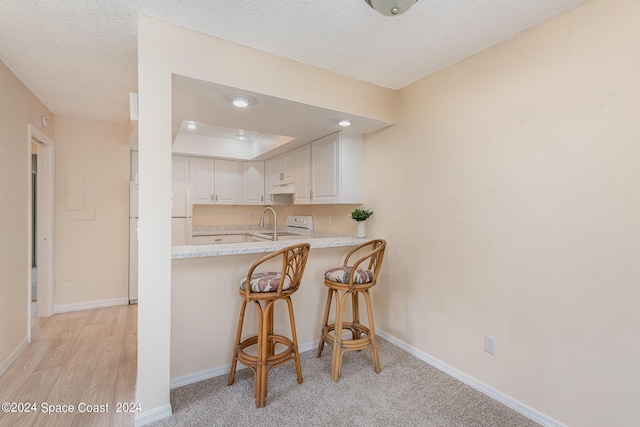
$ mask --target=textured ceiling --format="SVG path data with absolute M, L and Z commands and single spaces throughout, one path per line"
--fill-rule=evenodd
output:
M 137 92 L 137 14 L 142 13 L 243 45 L 346 75 L 389 88 L 399 89 L 580 4 L 587 0 L 420 0 L 406 13 L 397 17 L 386 17 L 369 8 L 363 0 L 288 0 L 266 1 L 244 0 L 75 0 L 52 1 L 31 0 L 0 0 L 0 58 L 54 114 L 124 123 L 128 120 L 128 92 Z

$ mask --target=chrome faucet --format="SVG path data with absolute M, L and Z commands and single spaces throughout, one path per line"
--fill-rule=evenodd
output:
M 263 211 L 260 219 L 259 226 L 260 228 L 264 227 L 264 220 L 265 214 L 267 211 L 271 211 L 273 215 L 273 241 L 275 242 L 277 239 L 277 216 L 276 212 L 273 208 L 269 207 L 265 207 Z

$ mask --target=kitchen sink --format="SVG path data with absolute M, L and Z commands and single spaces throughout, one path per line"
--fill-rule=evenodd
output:
M 282 240 L 300 240 L 310 237 L 308 236 L 310 235 L 293 233 L 284 232 L 282 233 L 278 233 L 277 235 L 277 239 L 275 239 L 279 241 Z
M 277 241 L 286 240 L 298 240 L 303 239 L 309 236 L 308 234 L 304 234 L 287 232 L 278 232 L 276 238 Z M 273 233 L 253 233 L 252 232 L 251 236 L 258 240 L 255 241 L 273 240 Z

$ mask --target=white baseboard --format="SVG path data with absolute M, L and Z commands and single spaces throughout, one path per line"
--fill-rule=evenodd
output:
M 24 339 L 14 350 L 0 365 L 0 375 L 4 374 L 8 369 L 11 365 L 28 345 L 29 343 L 29 338 L 25 337 Z
M 172 409 L 170 403 L 151 410 L 136 414 L 135 419 L 135 427 L 143 426 L 172 416 Z
M 61 304 L 55 305 L 54 310 L 54 314 L 62 313 L 85 310 L 108 307 L 122 305 L 129 305 L 129 298 L 113 298 L 111 299 L 107 299 L 90 301 L 77 303 L 65 304 Z
M 528 406 L 466 374 L 430 355 L 377 328 L 377 335 L 421 360 L 477 390 L 517 412 L 530 419 L 546 427 L 566 427 L 565 425 L 554 419 Z
M 170 388 L 172 389 L 184 386 L 201 381 L 220 376 L 229 374 L 231 365 L 227 364 L 222 366 L 200 371 L 170 379 Z M 298 346 L 300 354 L 301 353 L 317 348 L 318 341 L 314 341 Z M 237 371 L 241 370 L 247 367 L 239 363 L 237 366 Z

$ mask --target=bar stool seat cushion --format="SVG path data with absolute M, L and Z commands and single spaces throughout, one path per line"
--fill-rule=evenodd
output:
M 338 283 L 349 284 L 349 277 L 352 271 L 352 267 L 345 266 L 328 269 L 325 273 L 325 279 Z M 370 269 L 357 268 L 353 279 L 353 283 L 358 284 L 371 283 L 373 280 L 374 274 Z
M 251 277 L 250 284 L 251 292 L 261 293 L 276 292 L 278 288 L 281 278 L 281 274 L 276 272 L 262 272 L 260 273 L 254 273 Z M 291 282 L 290 277 L 286 276 L 283 285 L 283 290 L 289 290 Z M 242 290 L 246 290 L 246 277 L 240 281 L 240 287 Z

